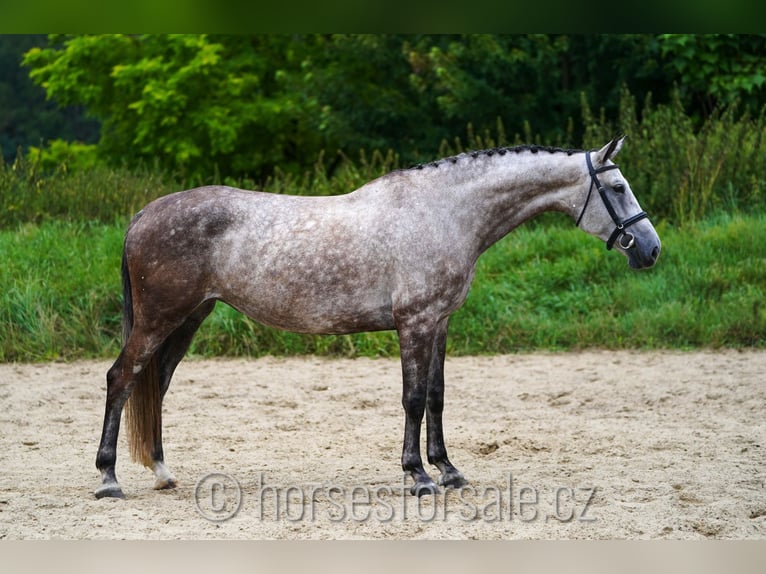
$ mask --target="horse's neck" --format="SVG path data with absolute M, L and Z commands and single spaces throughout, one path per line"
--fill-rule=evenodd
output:
M 463 225 L 468 225 L 475 233 L 475 246 L 479 254 L 523 223 L 538 214 L 547 211 L 560 211 L 571 215 L 575 208 L 577 193 L 583 182 L 585 165 L 583 155 L 578 153 L 570 155 L 564 152 L 549 153 L 545 150 L 537 153 L 525 152 L 470 158 L 463 163 L 448 164 L 447 169 L 454 170 L 450 195 L 460 203 L 460 207 L 452 212 L 464 219 Z

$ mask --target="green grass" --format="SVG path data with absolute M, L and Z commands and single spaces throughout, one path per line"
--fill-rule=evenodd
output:
M 123 230 L 117 226 L 64 223 L 47 223 L 39 226 L 28 224 L 13 230 L 0 232 L 0 255 L 3 261 L 0 274 L 0 360 L 44 360 L 108 355 L 114 352 L 120 330 L 121 297 L 118 270 Z
M 605 250 L 601 243 L 571 228 L 520 228 L 500 242 L 480 260 L 476 282 L 467 303 L 452 321 L 454 353 L 500 352 L 537 349 L 620 348 L 669 348 L 762 346 L 766 341 L 766 309 L 762 308 L 766 291 L 766 255 L 759 243 L 766 240 L 766 216 L 719 216 L 683 230 L 657 226 L 664 245 L 658 264 L 650 270 L 632 271 L 623 256 Z
M 766 215 L 721 215 L 681 229 L 658 225 L 664 250 L 655 269 L 637 272 L 630 269 L 625 258 L 573 227 L 554 224 L 522 226 L 488 251 L 480 260 L 474 284 L 465 306 L 452 317 L 449 348 L 451 354 L 500 353 L 542 349 L 629 348 L 763 347 L 766 342 Z M 116 356 L 119 349 L 121 287 L 119 269 L 124 225 L 93 224 L 53 221 L 0 230 L 0 361 L 34 361 Z M 251 321 L 221 303 L 201 329 L 190 352 L 206 356 L 247 356 L 303 354 L 389 356 L 399 352 L 395 334 L 390 332 L 342 336 L 305 336 L 268 329 Z

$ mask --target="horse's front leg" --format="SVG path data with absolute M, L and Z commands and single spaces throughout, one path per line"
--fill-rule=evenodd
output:
M 444 369 L 448 324 L 448 318 L 445 318 L 438 326 L 433 345 L 433 350 L 428 380 L 426 408 L 427 430 L 427 448 L 428 462 L 438 467 L 441 473 L 439 484 L 448 487 L 460 488 L 468 483 L 461 472 L 449 461 L 444 440 L 442 417 L 444 402 Z
M 428 380 L 434 346 L 434 337 L 435 329 L 429 329 L 422 324 L 399 326 L 399 334 L 403 379 L 402 403 L 405 411 L 405 423 L 402 459 L 402 467 L 405 472 L 409 472 L 415 482 L 410 491 L 414 495 L 434 494 L 438 492 L 438 487 L 424 469 L 420 451 L 420 432 L 426 405 Z

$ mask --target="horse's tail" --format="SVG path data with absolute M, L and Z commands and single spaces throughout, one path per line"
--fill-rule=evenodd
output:
M 153 452 L 161 431 L 161 401 L 158 353 L 155 353 L 147 365 L 137 374 L 133 389 L 125 405 L 125 416 L 129 448 L 132 460 L 151 468 L 153 464 Z M 124 248 L 122 258 L 123 310 L 122 324 L 123 328 L 123 346 L 127 342 L 132 330 L 134 317 L 131 284 L 127 260 L 127 254 Z

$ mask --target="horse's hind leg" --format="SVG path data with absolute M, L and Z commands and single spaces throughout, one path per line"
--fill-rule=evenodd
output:
M 446 348 L 448 319 L 444 319 L 439 325 L 434 342 L 434 347 L 428 381 L 426 408 L 427 432 L 427 453 L 429 463 L 438 467 L 441 473 L 439 484 L 448 487 L 460 488 L 467 482 L 460 471 L 452 465 L 448 458 L 443 434 L 442 415 L 444 403 L 444 367 Z
M 118 483 L 115 472 L 116 458 L 116 446 L 122 410 L 132 387 L 131 377 L 123 372 L 124 350 L 107 373 L 107 394 L 102 434 L 96 460 L 96 466 L 102 474 L 102 483 L 95 493 L 96 498 L 108 497 L 125 498 Z
M 96 465 L 102 476 L 102 484 L 95 492 L 96 498 L 109 497 L 124 497 L 115 474 L 117 440 L 119 432 L 122 411 L 137 381 L 138 375 L 148 367 L 154 353 L 165 336 L 143 335 L 135 329 L 131 334 L 117 359 L 107 373 L 107 391 L 103 429 L 96 459 Z
M 203 321 L 211 312 L 215 305 L 215 300 L 210 300 L 199 306 L 165 341 L 158 351 L 160 384 L 160 406 L 167 391 L 176 368 L 184 356 L 190 345 L 195 334 Z M 161 409 L 160 412 L 160 423 L 156 433 L 154 446 L 152 452 L 153 471 L 156 477 L 154 488 L 159 489 L 174 488 L 177 484 L 175 477 L 167 468 L 164 462 L 164 456 L 162 442 Z

